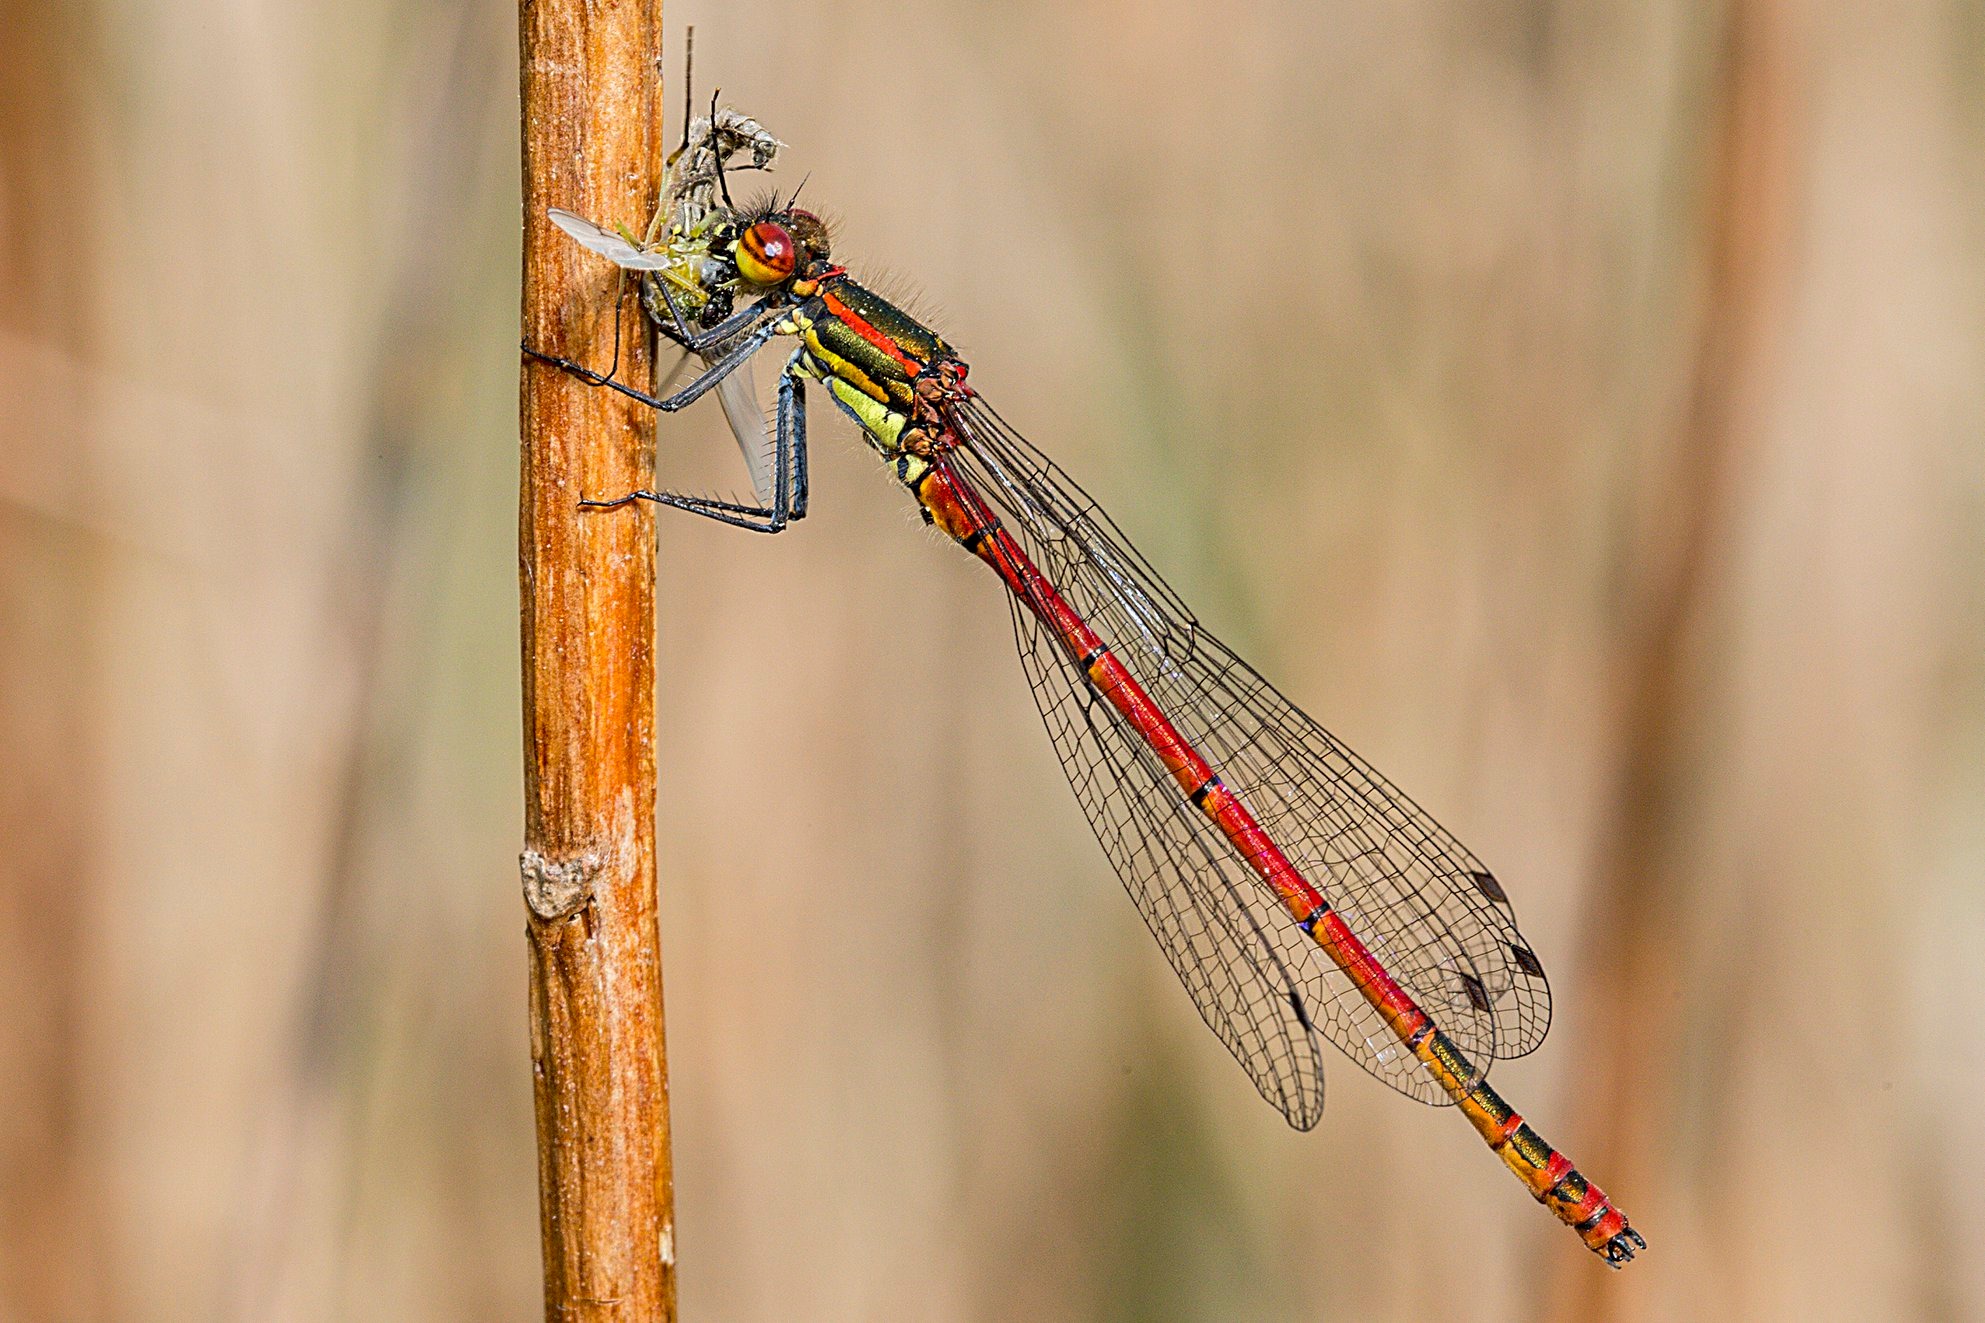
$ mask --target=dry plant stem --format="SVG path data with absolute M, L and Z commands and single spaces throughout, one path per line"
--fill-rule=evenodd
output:
M 520 562 L 526 773 L 525 892 L 530 953 L 530 1007 L 547 1320 L 666 1320 L 675 1318 L 672 1176 L 655 891 L 653 704 L 654 521 L 633 509 L 603 515 L 580 510 L 581 497 L 644 487 L 652 469 L 653 415 L 632 402 L 527 359 L 522 373 Z M 614 281 L 545 219 L 551 205 L 596 217 L 637 221 L 650 211 L 661 180 L 660 0 L 520 0 L 524 192 L 523 340 L 543 351 L 589 361 L 610 352 L 614 315 L 624 315 L 622 377 L 644 389 L 653 377 L 636 308 L 613 306 Z

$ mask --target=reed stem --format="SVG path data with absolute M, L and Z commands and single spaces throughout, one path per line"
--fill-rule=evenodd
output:
M 520 578 L 526 787 L 523 874 L 530 958 L 530 1011 L 547 1320 L 672 1320 L 675 1316 L 673 1188 L 659 946 L 655 906 L 654 521 L 642 511 L 582 512 L 580 497 L 644 487 L 652 470 L 654 416 L 637 404 L 528 359 L 521 380 Z M 545 218 L 548 206 L 638 225 L 658 197 L 665 149 L 658 69 L 662 0 L 593 4 L 578 0 L 519 0 L 524 191 L 523 341 L 539 350 L 590 362 L 612 345 L 613 316 L 623 317 L 621 375 L 644 389 L 653 378 L 638 307 L 614 305 L 615 281 Z

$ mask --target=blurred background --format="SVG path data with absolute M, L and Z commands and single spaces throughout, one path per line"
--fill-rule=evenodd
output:
M 1985 1317 L 1985 489 L 1985 6 L 1682 2 L 787 5 L 670 0 L 668 78 L 695 23 L 699 77 L 791 143 L 780 177 L 841 218 L 838 254 L 943 326 L 1000 407 L 1081 477 L 1218 632 L 1442 819 L 1499 872 L 1553 977 L 1559 1015 L 1542 1052 L 1497 1068 L 1501 1090 L 1626 1207 L 1651 1248 L 1613 1275 L 1513 1183 L 1457 1116 L 1414 1106 L 1338 1060 L 1323 1126 L 1292 1133 L 1199 1023 L 1091 839 L 1032 709 L 991 576 L 935 539 L 833 411 L 819 414 L 812 517 L 777 540 L 661 519 L 661 870 L 683 1312 L 688 1320 L 1951 1319 Z M 541 1310 L 524 960 L 515 552 L 519 156 L 514 12 L 455 0 L 9 2 L 0 25 L 0 760 L 0 1317 L 10 1320 L 525 1319 Z M 661 467 L 674 485 L 744 484 L 714 404 L 663 427 Z

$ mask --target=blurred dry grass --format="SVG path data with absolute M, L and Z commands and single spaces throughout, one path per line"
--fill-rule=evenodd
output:
M 776 541 L 663 522 L 662 850 L 685 1316 L 693 1319 L 1956 1318 L 1985 1316 L 1985 1123 L 1985 890 L 1985 392 L 1985 12 L 1975 3 L 1679 5 L 724 6 L 680 0 L 706 77 L 788 139 L 858 269 L 910 273 L 988 392 L 1101 495 L 1209 621 L 1495 863 L 1553 973 L 1560 1019 L 1544 1051 L 1497 1076 L 1542 1129 L 1617 1193 L 1652 1245 L 1628 1273 L 1607 1275 L 1514 1188 L 1455 1118 L 1412 1107 L 1342 1066 L 1320 1131 L 1288 1134 L 1201 1028 L 1117 892 L 1036 728 L 992 583 L 931 539 L 842 429 L 822 426 L 814 517 Z M 520 930 L 514 556 L 515 76 L 510 12 L 458 4 L 13 4 L 0 23 L 0 375 L 0 748 L 3 752 L 0 1318 L 515 1318 L 536 1311 L 538 1270 Z M 1735 322 L 1716 274 L 1732 182 L 1769 219 Z M 667 428 L 668 470 L 735 481 L 713 417 Z M 1764 115 L 1766 152 L 1718 184 L 1735 105 Z

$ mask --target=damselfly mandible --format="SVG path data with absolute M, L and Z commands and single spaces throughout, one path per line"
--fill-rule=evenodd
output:
M 741 209 L 731 203 L 723 168 L 749 142 L 718 136 L 726 121 L 712 105 L 708 175 L 672 188 L 665 242 L 636 244 L 565 212 L 553 218 L 579 241 L 629 269 L 662 273 L 645 302 L 660 332 L 696 357 L 704 369 L 678 391 L 651 396 L 568 359 L 527 354 L 670 413 L 736 380 L 756 353 L 781 336 L 797 342 L 779 375 L 776 410 L 768 431 L 755 406 L 726 408 L 754 473 L 755 504 L 647 489 L 583 503 L 600 510 L 648 500 L 765 534 L 780 532 L 808 509 L 806 383 L 817 383 L 853 420 L 930 522 L 987 565 L 1009 590 L 1015 636 L 1033 694 L 1074 790 L 1111 862 L 1206 1022 L 1292 1126 L 1312 1128 L 1325 1100 L 1321 1036 L 1387 1085 L 1426 1104 L 1455 1104 L 1531 1193 L 1616 1268 L 1646 1244 L 1621 1211 L 1487 1084 L 1488 1065 L 1534 1051 L 1550 1024 L 1550 988 L 1498 880 L 1448 832 L 1209 633 L 1101 508 L 968 385 L 966 364 L 943 338 L 833 264 L 826 226 L 791 200 Z

